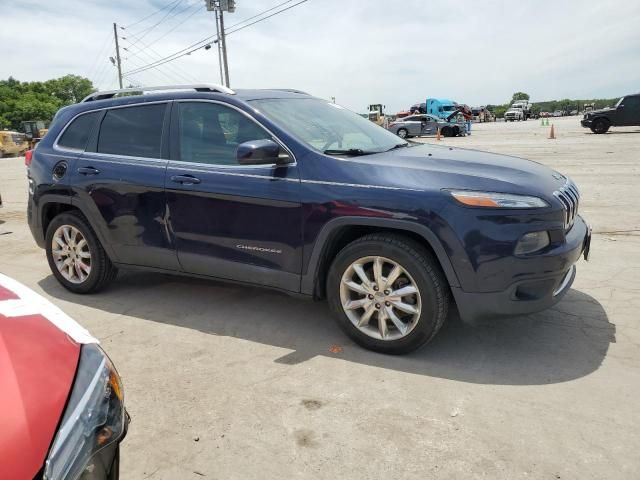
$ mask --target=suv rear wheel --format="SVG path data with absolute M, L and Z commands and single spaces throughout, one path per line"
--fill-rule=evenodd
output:
M 118 270 L 114 267 L 92 229 L 88 224 L 85 218 L 78 212 L 66 212 L 55 217 L 48 226 L 46 234 L 46 254 L 52 272 L 58 281 L 67 289 L 76 293 L 89 293 L 97 291 L 103 288 L 116 277 Z
M 429 341 L 437 334 L 446 319 L 450 295 L 447 284 L 436 260 L 419 244 L 401 235 L 389 234 L 371 234 L 354 241 L 339 252 L 330 269 L 327 281 L 327 293 L 329 304 L 340 327 L 358 344 L 368 349 L 391 354 L 401 354 L 409 352 Z
M 610 124 L 607 120 L 600 118 L 601 119 L 596 119 L 593 123 L 591 129 L 593 133 L 598 134 L 603 134 L 607 132 L 610 126 Z

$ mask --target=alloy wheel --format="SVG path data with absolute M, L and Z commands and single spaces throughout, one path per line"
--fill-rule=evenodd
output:
M 366 335 L 381 340 L 397 340 L 406 336 L 414 329 L 420 317 L 421 309 L 421 297 L 416 283 L 408 272 L 398 263 L 382 256 L 367 256 L 354 261 L 344 272 L 340 285 L 340 298 L 343 310 L 353 325 Z
M 84 236 L 79 229 L 71 225 L 61 225 L 55 232 L 52 239 L 52 248 L 51 252 L 56 266 L 60 274 L 68 281 L 75 284 L 81 284 L 87 279 L 91 272 L 91 253 L 87 242 Z

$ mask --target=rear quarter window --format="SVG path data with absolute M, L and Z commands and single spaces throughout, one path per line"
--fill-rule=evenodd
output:
M 86 146 L 89 137 L 93 129 L 100 112 L 93 112 L 89 113 L 83 114 L 73 119 L 58 141 L 58 145 L 65 148 L 80 150 L 84 150 Z

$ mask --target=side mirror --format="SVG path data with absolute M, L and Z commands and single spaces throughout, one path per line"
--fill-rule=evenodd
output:
M 623 109 L 624 108 L 624 104 L 622 104 L 618 106 L 618 109 Z
M 292 161 L 289 155 L 281 149 L 280 145 L 272 140 L 266 139 L 261 140 L 255 140 L 242 143 L 237 147 L 237 160 L 240 165 L 254 165 L 279 164 L 286 164 Z

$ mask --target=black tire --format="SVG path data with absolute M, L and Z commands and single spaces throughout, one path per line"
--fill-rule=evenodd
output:
M 400 128 L 399 130 L 398 128 L 397 135 L 401 138 L 407 138 L 409 137 L 408 132 L 408 130 L 404 128 Z
M 450 299 L 449 287 L 437 261 L 430 252 L 414 240 L 399 234 L 380 233 L 366 235 L 350 243 L 339 252 L 332 264 L 327 277 L 327 295 L 329 306 L 340 328 L 360 346 L 375 351 L 388 354 L 404 354 L 412 351 L 433 339 L 444 323 L 447 316 Z M 392 340 L 376 339 L 363 332 L 350 321 L 342 307 L 340 293 L 340 284 L 343 275 L 353 262 L 367 256 L 383 256 L 402 266 L 413 279 L 422 300 L 422 307 L 414 328 L 403 337 Z
M 453 130 L 454 132 L 453 136 L 457 137 L 460 133 L 460 131 L 459 127 L 455 126 Z
M 49 223 L 46 233 L 46 253 L 51 271 L 61 285 L 70 291 L 81 294 L 97 292 L 105 287 L 117 277 L 118 269 L 112 264 L 100 242 L 85 217 L 79 211 L 68 211 L 57 216 Z M 59 271 L 55 263 L 52 252 L 52 245 L 53 237 L 57 229 L 64 225 L 68 225 L 77 228 L 86 240 L 91 257 L 91 270 L 88 276 L 82 283 L 73 283 L 66 279 Z
M 450 137 L 454 136 L 453 132 L 454 133 L 452 128 L 448 127 L 444 127 L 442 130 L 442 135 L 445 137 Z
M 603 134 L 607 132 L 609 130 L 610 126 L 610 122 L 604 118 L 600 118 L 595 120 L 594 121 L 591 128 L 592 132 L 596 134 Z

